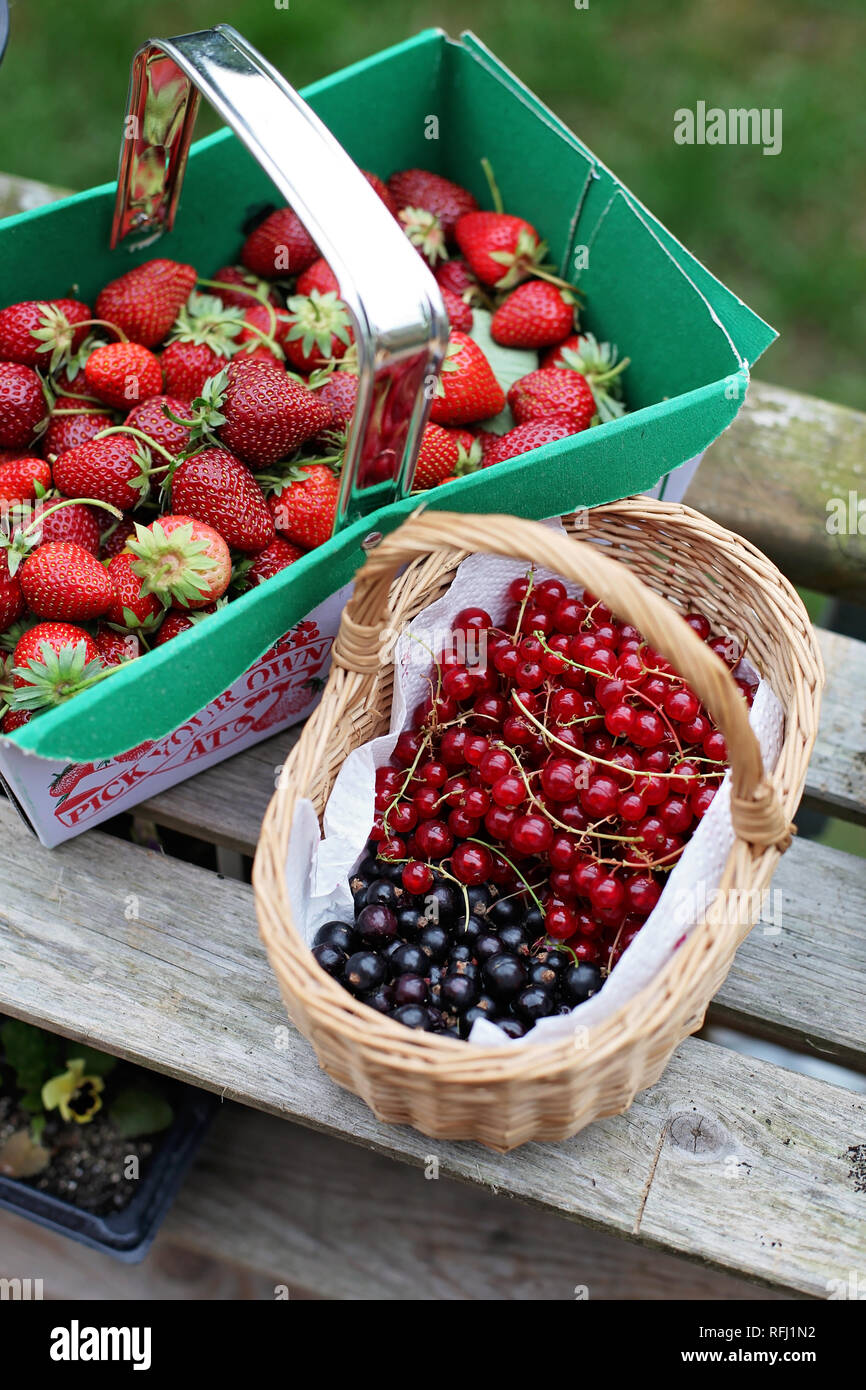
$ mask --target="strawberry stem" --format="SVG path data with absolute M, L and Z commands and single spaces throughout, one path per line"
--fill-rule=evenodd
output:
M 502 214 L 504 210 L 503 200 L 493 172 L 492 166 L 488 158 L 485 156 L 481 158 L 481 163 L 488 185 L 495 212 Z
M 159 444 L 143 431 L 127 425 L 109 427 L 93 437 L 98 440 L 117 434 L 123 434 L 133 436 L 143 441 L 148 447 L 156 450 L 168 460 L 168 466 L 174 465 L 175 457 L 163 446 Z M 165 471 L 161 468 L 157 470 L 149 470 L 150 472 Z

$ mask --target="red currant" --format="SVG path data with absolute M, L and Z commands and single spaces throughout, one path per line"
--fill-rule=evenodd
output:
M 539 855 L 545 853 L 550 847 L 553 837 L 553 828 L 550 822 L 540 814 L 532 813 L 517 817 L 511 829 L 509 841 L 513 848 L 526 855 Z
M 507 809 L 513 809 L 521 805 L 526 797 L 526 788 L 521 778 L 515 774 L 507 774 L 498 778 L 492 785 L 491 789 L 493 798 L 496 804 Z
M 402 883 L 407 892 L 416 896 L 428 893 L 433 886 L 434 878 L 432 870 L 428 865 L 415 861 L 411 861 L 403 867 L 402 876 Z
M 442 858 L 451 852 L 454 844 L 454 838 L 452 833 L 443 821 L 435 819 L 421 821 L 415 833 L 415 838 L 422 852 L 426 857 L 434 859 Z

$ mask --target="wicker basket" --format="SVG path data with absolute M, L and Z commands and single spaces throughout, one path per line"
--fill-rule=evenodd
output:
M 528 1141 L 565 1139 L 596 1118 L 625 1111 L 638 1091 L 656 1082 L 678 1042 L 701 1026 L 706 1007 L 730 970 L 736 948 L 759 914 L 760 897 L 788 843 L 817 726 L 824 669 L 806 613 L 794 589 L 770 562 L 749 543 L 688 508 L 633 498 L 564 521 L 568 536 L 514 517 L 421 512 L 373 549 L 359 574 L 335 644 L 332 671 L 322 699 L 292 753 L 264 822 L 253 874 L 260 928 L 291 1019 L 313 1044 L 324 1071 L 366 1101 L 381 1121 L 414 1126 L 431 1137 L 474 1140 L 502 1152 Z M 619 618 L 635 624 L 697 691 L 726 737 L 732 769 L 732 817 L 736 838 L 710 909 L 650 985 L 581 1040 L 487 1048 L 406 1028 L 363 1005 L 321 969 L 293 925 L 284 867 L 297 799 L 310 798 L 321 814 L 346 753 L 388 729 L 394 667 L 382 655 L 382 631 L 400 628 L 445 591 L 466 554 L 481 551 L 533 560 L 597 593 Z M 676 613 L 693 608 L 703 611 L 716 628 L 747 642 L 750 659 L 779 695 L 786 719 L 782 751 L 768 780 L 744 704 L 729 673 Z

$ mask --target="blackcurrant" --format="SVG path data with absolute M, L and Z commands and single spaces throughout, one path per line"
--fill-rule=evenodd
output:
M 405 906 L 400 908 L 396 915 L 398 934 L 405 941 L 415 941 L 427 921 L 415 906 Z
M 522 915 L 522 909 L 517 898 L 504 898 L 491 905 L 487 916 L 497 929 L 519 922 Z
M 471 912 L 477 916 L 484 916 L 494 899 L 489 886 L 485 884 L 467 886 L 467 895 Z
M 527 970 L 522 961 L 515 955 L 502 952 L 486 960 L 482 968 L 482 978 L 487 989 L 497 1000 L 506 1001 L 513 999 L 527 984 Z
M 326 942 L 313 947 L 312 953 L 318 964 L 330 975 L 335 978 L 341 978 L 348 956 L 346 951 L 333 944 Z
M 479 1019 L 487 1019 L 495 1022 L 495 1012 L 482 1006 L 480 999 L 461 1015 L 459 1021 L 459 1034 L 461 1038 L 468 1038 L 474 1023 Z
M 365 905 L 381 904 L 395 910 L 403 896 L 402 890 L 398 890 L 398 886 L 384 878 L 378 878 L 368 885 L 365 896 Z
M 467 942 L 461 940 L 450 948 L 449 961 L 453 964 L 460 962 L 472 961 L 473 953 L 471 947 Z
M 386 971 L 385 963 L 381 955 L 369 950 L 362 950 L 351 956 L 346 963 L 344 978 L 344 982 L 354 993 L 365 994 L 375 989 L 384 982 Z
M 450 942 L 448 934 L 443 926 L 431 923 L 420 932 L 417 943 L 432 962 L 439 963 L 445 959 Z
M 358 916 L 356 926 L 359 934 L 366 946 L 382 947 L 397 937 L 397 920 L 393 910 L 382 904 L 371 904 L 364 907 Z
M 553 1013 L 554 1005 L 552 993 L 548 990 L 537 985 L 531 985 L 518 995 L 514 1005 L 515 1011 L 522 1020 L 528 1024 L 533 1024 L 540 1019 Z
M 518 1039 L 523 1037 L 527 1031 L 525 1025 L 518 1019 L 511 1017 L 500 1018 L 493 1020 L 500 1029 L 511 1039 Z
M 393 1006 L 394 1002 L 392 987 L 386 984 L 382 984 L 370 992 L 361 996 L 363 1002 L 380 1013 L 389 1013 Z
M 602 983 L 600 971 L 597 966 L 583 962 L 579 964 L 570 966 L 562 978 L 561 989 L 563 998 L 573 1006 L 583 1002 L 596 993 L 601 987 Z
M 477 997 L 478 991 L 475 980 L 461 974 L 449 974 L 444 978 L 441 988 L 441 996 L 445 1006 L 459 1012 L 464 1011 L 472 1005 Z
M 353 950 L 357 939 L 356 933 L 351 926 L 339 921 L 332 921 L 319 928 L 315 935 L 313 942 L 314 946 L 327 944 L 335 946 L 349 953 Z
M 422 1005 L 427 1003 L 428 995 L 428 989 L 426 981 L 419 975 L 407 973 L 396 978 L 392 986 L 393 1002 L 396 1007 L 413 1004 Z
M 528 909 L 524 915 L 522 924 L 527 936 L 530 941 L 534 941 L 539 937 L 544 935 L 545 926 L 544 912 L 538 907 L 534 905 Z
M 458 924 L 458 940 L 471 945 L 476 941 L 479 935 L 488 931 L 484 919 L 472 913 L 468 918 L 462 919 Z
M 523 956 L 528 956 L 529 947 L 523 927 L 517 923 L 500 928 L 497 934 L 504 951 Z
M 398 943 L 395 949 L 389 953 L 389 965 L 394 977 L 407 974 L 426 975 L 429 967 L 429 957 L 418 943 Z
M 406 1004 L 396 1009 L 392 1016 L 397 1021 L 411 1028 L 430 1031 L 433 1021 L 430 1011 L 422 1005 L 414 1004 Z
M 502 944 L 498 937 L 491 932 L 487 931 L 479 934 L 474 943 L 474 953 L 477 960 L 481 963 L 500 953 L 503 949 Z
M 449 926 L 454 922 L 459 910 L 465 912 L 462 896 L 453 885 L 445 881 L 436 882 L 425 898 L 424 914 L 431 923 L 445 927 Z
M 549 965 L 541 961 L 536 961 L 529 966 L 528 978 L 530 985 L 537 985 L 549 991 L 555 987 L 558 977 L 556 971 L 551 969 Z

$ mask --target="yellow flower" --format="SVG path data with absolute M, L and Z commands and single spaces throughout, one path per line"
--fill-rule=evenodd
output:
M 46 1082 L 42 1089 L 42 1102 L 47 1111 L 58 1107 L 64 1122 L 74 1121 L 80 1124 L 90 1121 L 102 1105 L 101 1093 L 104 1088 L 103 1078 L 94 1075 L 84 1076 L 84 1059 L 67 1059 L 68 1070 Z

